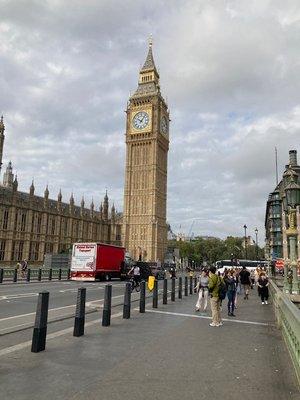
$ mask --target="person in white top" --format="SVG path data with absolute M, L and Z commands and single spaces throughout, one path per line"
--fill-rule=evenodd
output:
M 140 283 L 141 277 L 141 273 L 140 268 L 137 264 L 135 265 L 134 265 L 131 269 L 128 274 L 130 275 L 133 274 L 133 278 L 136 285 L 138 285 Z
M 202 305 L 202 301 L 204 302 L 203 311 L 206 312 L 208 300 L 208 270 L 204 269 L 199 277 L 198 282 L 195 289 L 197 290 L 198 294 L 198 299 L 195 307 L 196 311 L 200 311 Z

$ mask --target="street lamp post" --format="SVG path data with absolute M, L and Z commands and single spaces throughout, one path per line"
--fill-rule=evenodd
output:
M 245 259 L 247 259 L 247 227 L 246 223 L 243 227 L 245 232 L 244 237 L 245 253 Z
M 292 294 L 300 294 L 299 283 L 298 279 L 297 266 L 297 253 L 296 255 L 297 237 L 298 233 L 297 228 L 297 207 L 300 203 L 300 188 L 299 184 L 295 180 L 295 175 L 291 173 L 291 179 L 289 183 L 285 189 L 286 197 L 288 208 L 288 218 L 289 226 L 286 232 L 289 242 L 289 254 L 290 264 L 292 269 L 293 275 L 292 290 Z
M 256 239 L 256 243 L 255 241 L 256 245 L 256 262 L 258 259 L 258 230 L 256 227 L 255 231 Z

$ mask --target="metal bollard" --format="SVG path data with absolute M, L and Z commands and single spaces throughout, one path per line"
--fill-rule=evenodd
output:
M 16 267 L 14 270 L 13 278 L 13 282 L 17 282 L 18 270 Z
M 131 288 L 132 286 L 130 282 L 127 282 L 125 287 L 125 291 L 123 309 L 123 319 L 128 319 L 130 318 L 131 304 Z
M 110 326 L 111 316 L 111 305 L 112 289 L 112 285 L 107 284 L 105 287 L 104 303 L 102 319 L 102 326 Z
M 39 294 L 36 313 L 35 323 L 33 332 L 31 352 L 35 352 L 36 353 L 45 350 L 46 344 L 47 324 L 48 314 L 49 296 L 49 292 L 45 291 Z
M 181 299 L 182 299 L 182 277 L 179 277 L 178 292 L 178 298 Z
M 51 281 L 52 279 L 52 268 L 49 269 L 49 273 L 48 280 Z
M 29 268 L 28 267 L 27 274 L 26 278 L 27 282 L 30 282 L 31 274 L 31 269 Z
M 193 293 L 193 278 L 194 277 L 190 276 L 189 288 L 189 292 L 191 296 Z
M 185 280 L 184 291 L 184 295 L 187 296 L 188 296 L 188 278 L 189 277 L 185 276 Z
M 153 292 L 153 308 L 158 308 L 158 282 L 155 278 Z
M 4 270 L 2 267 L 0 270 L 0 283 L 3 283 L 4 271 Z
M 166 279 L 164 279 L 163 286 L 163 304 L 167 304 L 168 302 L 168 298 L 167 300 L 168 294 L 168 280 Z
M 140 313 L 145 313 L 145 307 L 146 289 L 146 283 L 145 281 L 141 281 L 140 286 Z
M 63 269 L 59 268 L 58 280 L 61 280 L 62 274 L 62 270 Z
M 171 301 L 173 301 L 174 303 L 175 299 L 175 282 L 176 284 L 175 278 L 172 278 L 171 283 L 172 281 L 171 286 L 172 284 L 171 289 Z
M 194 293 L 197 293 L 197 286 L 196 288 L 197 284 L 197 277 L 194 277 Z
M 86 288 L 83 287 L 78 289 L 77 298 L 76 308 L 74 325 L 73 336 L 78 337 L 84 335 L 85 316 L 85 312 L 86 292 Z
M 70 269 L 68 269 L 67 274 L 67 280 L 70 280 L 70 276 L 71 272 Z
M 39 268 L 38 275 L 38 281 L 41 281 L 42 277 L 42 270 L 43 269 Z

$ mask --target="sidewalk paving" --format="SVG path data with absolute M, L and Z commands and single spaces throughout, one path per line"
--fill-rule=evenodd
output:
M 36 354 L 30 353 L 30 348 L 14 352 L 0 358 L 0 381 L 1 399 L 63 399 L 142 400 L 155 399 L 171 400 L 212 399 L 233 400 L 237 399 L 250 400 L 299 400 L 300 393 L 291 361 L 280 333 L 274 325 L 272 305 L 261 305 L 256 291 L 252 291 L 249 301 L 244 301 L 240 295 L 236 319 L 227 317 L 227 312 L 223 311 L 225 321 L 223 327 L 213 328 L 209 326 L 209 319 L 194 312 L 196 295 L 190 296 L 164 306 L 160 303 L 157 310 L 148 305 L 149 312 L 143 315 L 133 310 L 131 319 L 113 318 L 111 327 L 104 328 L 97 324 L 87 327 L 85 337 L 73 338 L 70 333 L 48 342 L 46 352 Z M 118 314 L 120 309 L 112 311 Z

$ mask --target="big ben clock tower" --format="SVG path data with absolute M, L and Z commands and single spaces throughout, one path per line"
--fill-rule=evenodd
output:
M 167 105 L 160 92 L 159 75 L 154 62 L 152 50 L 152 41 L 149 42 L 149 50 L 145 62 L 139 74 L 138 88 L 130 98 L 127 105 L 126 138 L 126 166 L 124 199 L 123 228 L 124 245 L 134 259 L 139 259 L 147 261 L 163 261 L 167 244 L 166 208 L 167 194 L 167 158 L 169 146 L 169 111 Z

